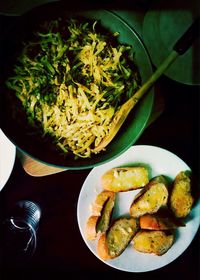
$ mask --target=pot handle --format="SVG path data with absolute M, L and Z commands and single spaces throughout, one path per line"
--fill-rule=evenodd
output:
M 179 39 L 175 44 L 173 48 L 173 50 L 174 50 L 180 55 L 184 54 L 189 48 L 193 43 L 196 38 L 197 40 L 197 36 L 198 38 L 200 34 L 200 17 L 198 17 L 193 23 Z

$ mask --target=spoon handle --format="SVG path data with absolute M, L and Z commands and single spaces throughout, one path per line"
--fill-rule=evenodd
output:
M 104 149 L 112 140 L 115 136 L 126 119 L 129 113 L 137 103 L 142 97 L 152 86 L 175 59 L 178 55 L 177 51 L 172 51 L 169 55 L 157 69 L 152 75 L 142 86 L 135 94 L 122 105 L 115 115 L 114 119 L 113 119 L 111 127 L 109 131 L 109 134 L 103 138 L 99 145 L 93 149 L 93 153 L 97 153 Z
M 156 70 L 151 76 L 141 87 L 131 98 L 138 100 L 146 93 L 159 78 L 165 71 L 174 61 L 179 55 L 176 51 L 172 50 L 170 53 L 167 57 Z
M 178 40 L 175 44 L 173 48 L 173 49 L 181 55 L 185 53 L 193 43 L 196 38 L 200 35 L 200 17 L 198 17 L 193 23 L 186 31 Z

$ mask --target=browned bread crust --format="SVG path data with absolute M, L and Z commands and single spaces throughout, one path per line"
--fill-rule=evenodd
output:
M 100 216 L 90 216 L 87 221 L 85 231 L 85 235 L 86 239 L 90 240 L 94 240 L 96 238 L 97 234 L 96 227 L 99 217 Z
M 106 261 L 107 260 L 112 259 L 112 258 L 109 253 L 108 246 L 106 240 L 106 235 L 104 232 L 100 237 L 98 241 L 97 247 L 97 251 L 98 255 L 101 259 Z

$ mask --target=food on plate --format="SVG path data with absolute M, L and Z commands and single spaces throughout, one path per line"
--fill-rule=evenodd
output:
M 91 156 L 95 148 L 108 133 L 114 117 L 120 106 L 134 94 L 140 86 L 140 76 L 133 58 L 132 46 L 118 42 L 118 32 L 112 33 L 101 26 L 99 22 L 75 18 L 67 20 L 61 18 L 47 22 L 40 26 L 31 40 L 24 42 L 24 46 L 22 52 L 18 55 L 16 63 L 7 80 L 6 84 L 12 97 L 14 95 L 20 100 L 21 107 L 26 114 L 28 122 L 40 135 L 50 137 L 58 149 L 65 154 L 72 154 L 75 158 L 80 157 L 87 158 Z
M 149 181 L 149 176 L 147 168 L 146 168 L 142 166 L 138 166 L 136 167 L 129 167 L 113 168 L 104 173 L 102 177 L 101 178 L 101 184 L 103 188 L 103 189 L 108 190 L 115 192 L 127 191 L 136 189 L 144 187 Z
M 173 183 L 169 201 L 169 206 L 177 218 L 183 218 L 187 216 L 190 212 L 193 204 L 194 203 L 194 199 L 191 193 L 191 180 L 190 176 L 188 172 L 180 171 L 182 172 L 178 173 Z
M 164 175 L 160 175 L 156 176 L 152 178 L 151 179 L 149 183 L 149 185 L 157 183 L 162 183 L 166 185 L 167 187 L 169 184 L 169 183 L 167 179 Z
M 86 230 L 86 237 L 90 240 L 97 240 L 97 252 L 99 257 L 104 260 L 114 259 L 122 254 L 132 240 L 134 249 L 140 252 L 154 254 L 160 256 L 167 252 L 174 243 L 174 233 L 177 228 L 187 226 L 182 218 L 187 216 L 191 210 L 193 203 L 193 199 L 191 195 L 191 179 L 189 173 L 183 171 L 179 172 L 171 184 L 168 178 L 163 175 L 156 176 L 149 180 L 148 170 L 144 167 L 129 167 L 113 168 L 104 173 L 101 177 L 101 185 L 104 190 L 98 194 L 92 206 L 92 213 L 87 221 Z M 136 195 L 129 207 L 130 215 L 125 217 L 116 217 L 116 211 L 114 221 L 112 215 L 114 207 L 118 207 L 118 200 L 116 200 L 116 194 L 124 191 L 128 191 L 139 188 L 143 188 Z
M 167 252 L 171 246 L 172 246 L 174 241 L 174 237 L 173 234 L 169 233 L 169 234 L 164 231 L 155 230 L 150 231 L 146 230 L 141 230 L 134 236 L 133 241 L 133 248 L 138 251 L 144 253 L 151 253 L 160 256 Z
M 100 258 L 104 260 L 112 259 L 117 257 L 121 255 L 122 253 L 127 247 L 130 242 L 131 241 L 138 230 L 138 222 L 136 219 L 132 218 L 127 218 L 123 217 L 116 220 L 115 220 L 106 233 L 103 233 L 100 237 L 98 241 L 97 248 L 97 252 Z
M 166 230 L 175 229 L 180 226 L 185 226 L 183 223 L 177 220 L 176 220 L 170 216 L 163 216 L 159 214 L 155 213 L 157 214 L 146 214 L 140 217 L 139 219 L 140 227 L 141 229 L 156 230 Z
M 115 198 L 116 194 L 114 192 L 108 191 L 103 191 L 99 193 L 98 194 L 95 199 L 96 200 L 92 203 L 91 208 L 92 206 L 92 214 L 96 216 L 102 215 L 101 214 L 101 213 L 106 201 L 110 198 Z
M 87 240 L 95 240 L 97 236 L 97 232 L 96 227 L 99 217 L 100 216 L 90 216 L 87 221 L 85 229 L 85 236 Z
M 88 219 L 86 224 L 85 235 L 88 240 L 93 240 L 97 237 L 98 233 L 105 233 L 108 228 L 110 224 L 111 217 L 115 202 L 115 193 L 104 191 L 97 195 L 95 202 L 92 207 L 92 214 Z
M 153 178 L 135 197 L 130 207 L 130 214 L 131 216 L 136 218 L 141 216 L 145 214 L 151 214 L 155 213 L 162 207 L 167 206 L 168 198 L 168 188 L 164 176 L 158 176 L 154 178 Z

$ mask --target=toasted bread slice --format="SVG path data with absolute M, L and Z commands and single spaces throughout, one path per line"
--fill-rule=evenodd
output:
M 149 179 L 148 170 L 144 167 L 130 167 L 124 168 L 126 167 L 122 168 L 114 168 L 110 170 L 109 170 L 104 174 L 103 175 L 101 179 L 101 182 L 103 189 L 115 192 L 120 192 L 132 190 L 144 187 L 149 181 Z
M 86 225 L 85 231 L 85 235 L 88 240 L 93 240 L 97 237 L 98 233 L 101 233 L 106 232 L 109 226 L 112 214 L 113 209 L 115 204 L 115 193 L 107 192 L 101 192 L 97 197 L 95 201 L 95 206 L 94 210 L 93 215 L 88 218 Z
M 100 216 L 101 214 L 101 212 L 106 202 L 109 198 L 115 198 L 115 193 L 110 191 L 103 191 L 99 193 L 96 198 L 93 204 L 92 205 L 92 215 L 96 216 Z
M 106 260 L 115 258 L 121 255 L 122 253 L 127 247 L 130 242 L 133 238 L 133 237 L 139 229 L 137 220 L 133 218 L 118 218 L 113 224 L 106 233 L 102 234 L 98 240 L 97 251 L 98 254 L 101 259 Z
M 106 231 L 108 228 L 109 227 L 112 214 L 113 208 L 114 210 L 115 200 L 115 196 L 111 196 L 105 204 L 104 208 L 102 209 L 101 216 L 100 216 L 96 226 L 96 231 L 101 233 L 106 232 Z
M 134 236 L 133 241 L 133 248 L 139 252 L 148 253 L 154 254 L 160 256 L 167 252 L 172 245 L 174 241 L 174 236 L 171 234 L 167 235 L 166 232 L 162 231 L 149 231 L 141 230 Z
M 141 216 L 145 214 L 151 214 L 155 213 L 162 207 L 167 205 L 168 197 L 168 188 L 166 184 L 163 180 L 163 176 L 159 176 L 157 177 L 152 179 L 147 186 L 138 193 L 134 199 L 132 204 L 131 205 L 130 210 L 130 214 L 131 216 L 136 218 Z
M 183 172 L 178 173 L 174 181 L 170 195 L 169 202 L 169 206 L 177 218 L 183 218 L 187 216 L 190 212 L 192 208 L 192 206 L 194 202 L 194 198 L 192 197 L 191 190 L 191 179 L 187 172 Z
M 166 230 L 175 229 L 180 226 L 184 226 L 184 224 L 177 221 L 177 222 L 173 219 L 170 217 L 164 217 L 157 214 L 146 214 L 142 216 L 141 216 L 139 220 L 141 229 L 156 230 Z

